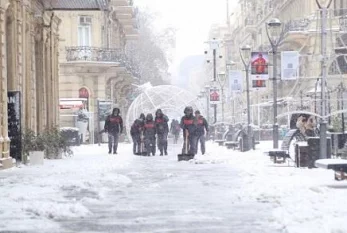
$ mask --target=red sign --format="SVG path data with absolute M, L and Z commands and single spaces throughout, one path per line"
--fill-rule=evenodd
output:
M 84 88 L 79 89 L 79 98 L 89 98 L 89 93 L 87 89 L 83 87 Z
M 219 103 L 220 99 L 220 95 L 219 92 L 218 94 L 219 90 L 215 88 L 211 88 L 210 91 L 210 104 L 215 104 Z

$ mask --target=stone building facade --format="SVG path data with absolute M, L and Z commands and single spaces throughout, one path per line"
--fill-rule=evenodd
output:
M 60 86 L 59 93 L 61 100 L 68 104 L 70 99 L 71 107 L 77 101 L 85 100 L 84 108 L 90 113 L 89 129 L 89 133 L 93 138 L 93 132 L 99 131 L 102 127 L 98 119 L 98 101 L 107 101 L 111 103 L 113 107 L 119 107 L 123 116 L 125 116 L 127 110 L 131 103 L 129 97 L 134 87 L 132 83 L 136 82 L 136 65 L 131 63 L 125 54 L 127 42 L 136 40 L 138 35 L 137 32 L 135 14 L 136 12 L 130 0 L 113 0 L 109 1 L 99 0 L 88 0 L 89 4 L 89 8 L 79 9 L 74 9 L 73 4 L 66 4 L 60 7 L 56 7 L 55 14 L 62 19 L 61 26 L 60 46 L 59 50 L 60 56 L 60 67 L 59 78 Z M 70 127 L 76 126 L 76 111 L 79 106 L 75 106 L 75 108 L 61 109 L 60 113 L 61 115 L 60 120 L 61 126 Z
M 40 0 L 1 0 L 0 3 L 0 165 L 4 168 L 12 166 L 12 159 L 10 153 L 10 141 L 8 129 L 8 115 L 7 111 L 8 95 L 8 91 L 19 91 L 21 94 L 21 127 L 23 130 L 27 128 L 31 129 L 36 132 L 41 132 L 44 128 L 58 125 L 58 83 L 58 67 L 59 31 L 60 19 L 45 5 Z

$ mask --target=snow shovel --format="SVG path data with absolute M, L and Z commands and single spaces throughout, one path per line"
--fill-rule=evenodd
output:
M 188 150 L 188 142 L 189 144 L 188 138 L 189 134 L 188 130 L 184 131 L 186 132 L 185 139 L 185 153 L 179 154 L 178 155 L 178 161 L 187 161 L 193 159 L 194 159 L 194 154 L 189 153 Z

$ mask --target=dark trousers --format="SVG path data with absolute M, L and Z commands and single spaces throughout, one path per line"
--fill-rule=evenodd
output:
M 158 145 L 157 145 L 159 150 L 161 154 L 162 154 L 164 150 L 166 154 L 167 152 L 168 142 L 167 138 L 167 134 L 165 133 L 162 134 L 158 134 L 158 142 L 157 140 Z
M 190 135 L 189 134 L 188 139 L 187 141 L 185 135 L 184 137 L 184 141 L 182 150 L 182 154 L 196 154 L 196 144 L 197 140 L 195 135 Z M 187 145 L 185 144 L 188 143 Z
M 205 142 L 206 138 L 204 134 L 200 135 L 199 134 L 196 138 L 196 142 L 195 153 L 196 155 L 198 151 L 198 145 L 200 141 L 200 147 L 202 155 L 203 154 L 205 154 Z
M 150 156 L 150 154 L 155 155 L 156 151 L 156 138 L 150 137 L 152 138 L 145 138 L 144 141 L 146 152 L 147 152 L 147 156 Z
M 108 134 L 108 142 L 109 152 L 112 152 L 112 148 L 113 146 L 113 151 L 114 153 L 117 152 L 118 144 L 119 135 L 118 133 L 116 134 Z
M 142 152 L 144 151 L 141 151 L 141 138 L 139 134 L 132 134 L 134 135 L 130 135 L 132 136 L 133 144 L 133 154 L 136 154 Z

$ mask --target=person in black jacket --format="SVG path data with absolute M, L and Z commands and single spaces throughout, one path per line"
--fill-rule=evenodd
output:
M 146 117 L 146 122 L 145 120 L 143 135 L 144 133 L 144 142 L 146 151 L 148 157 L 152 153 L 153 156 L 155 156 L 156 150 L 156 128 L 155 123 L 153 119 L 153 115 L 149 113 Z
M 142 113 L 141 113 L 139 118 L 135 120 L 131 127 L 130 133 L 133 141 L 133 154 L 135 155 L 144 151 L 141 151 L 141 142 L 142 138 L 141 137 L 143 133 L 143 128 L 145 121 L 145 115 Z
M 197 120 L 196 141 L 195 154 L 197 154 L 199 141 L 200 141 L 201 151 L 202 155 L 206 154 L 205 153 L 205 140 L 206 142 L 205 136 L 205 132 L 206 130 L 206 135 L 208 135 L 209 127 L 208 129 L 208 124 L 205 118 L 201 115 L 199 110 L 196 110 L 195 112 L 195 116 Z
M 196 135 L 197 125 L 197 121 L 193 114 L 193 108 L 189 106 L 184 109 L 184 114 L 185 114 L 181 119 L 180 125 L 183 130 L 184 143 L 183 145 L 182 154 L 186 154 L 187 153 L 191 154 L 195 154 L 196 150 L 195 148 L 196 146 Z M 188 143 L 187 147 L 189 151 L 186 151 L 186 143 Z M 188 133 L 188 140 L 186 140 L 186 137 Z
M 119 108 L 114 108 L 111 115 L 109 115 L 106 119 L 104 129 L 107 134 L 108 132 L 108 142 L 109 152 L 107 153 L 111 154 L 112 152 L 112 144 L 113 146 L 113 154 L 117 154 L 117 153 L 119 134 L 122 134 L 123 130 L 123 120 L 121 116 L 120 117 L 120 112 Z
M 168 155 L 167 151 L 168 143 L 168 135 L 169 129 L 168 122 L 169 120 L 167 116 L 163 114 L 162 110 L 160 109 L 159 108 L 156 112 L 155 121 L 156 128 L 156 132 L 158 137 L 157 145 L 160 152 L 160 156 L 163 156 L 163 152 L 166 154 L 164 155 Z

